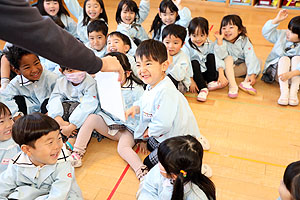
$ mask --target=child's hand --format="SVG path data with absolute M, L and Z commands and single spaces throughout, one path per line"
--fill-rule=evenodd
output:
M 285 9 L 283 9 L 279 11 L 277 15 L 272 21 L 273 24 L 277 24 L 284 20 L 288 17 L 288 11 Z
M 228 81 L 224 75 L 220 73 L 218 78 L 218 82 L 220 83 L 222 88 L 227 86 L 229 82 Z
M 178 10 L 181 10 L 182 9 L 181 0 L 173 0 L 173 3 L 177 6 Z
M 137 144 L 139 146 L 140 150 L 141 153 L 144 154 L 148 154 L 149 152 L 147 148 L 147 143 L 143 141 L 141 141 L 141 142 Z
M 66 136 L 67 137 L 71 136 L 76 129 L 77 127 L 73 124 L 71 123 L 67 126 L 62 126 L 60 127 L 61 129 L 62 134 Z
M 147 128 L 144 133 L 143 136 L 145 138 L 149 138 L 148 132 L 148 128 Z
M 169 64 L 172 64 L 173 60 L 173 56 L 170 55 L 169 50 L 167 50 L 168 54 L 168 58 Z
M 140 113 L 140 107 L 138 106 L 132 106 L 132 107 L 125 111 L 125 119 L 127 120 L 129 115 L 130 116 L 133 118 L 135 117 L 135 115 Z
M 214 35 L 217 41 L 217 43 L 219 46 L 222 45 L 224 36 L 224 33 L 220 34 L 219 31 L 216 31 Z
M 250 86 L 251 84 L 253 86 L 256 82 L 256 74 L 250 74 L 252 75 L 248 76 L 247 75 L 246 82 L 250 82 Z
M 193 79 L 192 77 L 191 79 L 191 84 L 189 88 L 189 91 L 193 93 L 198 93 L 199 91 L 198 87 L 197 86 L 197 85 Z
M 291 72 L 292 71 L 288 72 L 278 75 L 278 78 L 282 81 L 286 81 L 293 77 L 293 73 Z

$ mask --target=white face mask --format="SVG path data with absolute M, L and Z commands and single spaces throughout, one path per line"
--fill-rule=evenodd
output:
M 65 75 L 67 80 L 75 84 L 77 84 L 81 83 L 84 79 L 86 75 L 86 72 L 76 72 L 72 73 L 66 73 Z

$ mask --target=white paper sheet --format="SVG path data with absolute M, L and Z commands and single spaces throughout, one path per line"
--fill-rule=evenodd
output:
M 102 109 L 108 112 L 114 116 L 125 122 L 125 113 L 123 103 L 123 99 L 121 91 L 121 86 L 119 80 L 118 82 L 119 73 L 115 72 L 99 72 L 97 73 L 96 74 L 95 79 L 97 83 L 98 92 L 101 106 Z

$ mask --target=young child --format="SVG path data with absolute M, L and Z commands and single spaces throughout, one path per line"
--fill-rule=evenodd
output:
M 18 75 L 13 79 L 11 81 L 6 88 L 0 94 L 2 97 L 3 102 L 7 105 L 11 112 L 14 117 L 20 116 L 22 112 L 24 114 L 29 114 L 34 112 L 38 112 L 47 113 L 46 105 L 48 104 L 48 100 L 57 80 L 58 76 L 54 73 L 44 69 L 43 68 L 37 55 L 15 46 L 11 46 L 5 53 L 6 58 L 9 60 L 10 64 Z
M 118 147 L 118 152 L 123 159 L 130 165 L 135 172 L 138 179 L 140 179 L 147 171 L 143 172 L 146 168 L 136 153 L 131 149 L 135 144 L 133 137 L 133 132 L 137 125 L 139 119 L 139 115 L 134 118 L 128 119 L 125 123 L 108 113 L 102 110 L 102 111 L 96 114 L 90 115 L 84 123 L 78 134 L 72 155 L 74 159 L 73 163 L 74 167 L 81 167 L 81 159 L 85 152 L 93 130 L 95 130 L 106 137 L 115 140 L 119 140 Z M 107 54 L 109 55 L 117 57 L 125 72 L 122 78 L 121 85 L 122 94 L 124 101 L 124 109 L 126 110 L 132 106 L 134 102 L 140 98 L 144 91 L 142 81 L 137 78 L 132 72 L 129 62 L 125 54 L 117 52 Z
M 191 79 L 191 83 L 189 91 L 194 93 L 198 93 L 197 100 L 202 102 L 206 101 L 209 90 L 214 90 L 222 87 L 217 81 L 218 79 L 218 73 L 216 70 L 214 51 L 214 43 L 208 38 L 209 30 L 209 24 L 206 18 L 200 17 L 195 17 L 190 21 L 188 28 L 189 38 L 182 49 L 186 53 L 190 59 L 192 64 L 193 76 Z
M 89 41 L 85 45 L 92 50 L 95 54 L 97 56 L 101 58 L 106 54 L 106 43 L 108 31 L 108 27 L 106 23 L 104 21 L 100 20 L 93 20 L 87 27 L 88 37 Z
M 35 5 L 38 9 L 42 16 L 49 16 L 53 18 L 58 21 L 60 21 L 56 23 L 59 23 L 65 30 L 71 34 L 76 38 L 78 38 L 77 31 L 77 25 L 75 21 L 71 18 L 69 13 L 64 6 L 62 2 L 62 0 L 38 0 L 37 4 Z
M 12 159 L 20 150 L 19 146 L 16 144 L 12 138 L 12 127 L 14 122 L 13 122 L 10 110 L 8 108 L 6 105 L 0 102 L 0 173 L 6 170 L 7 167 L 10 159 Z
M 80 128 L 89 115 L 96 112 L 99 107 L 99 102 L 97 90 L 96 81 L 88 74 L 84 71 L 75 70 L 65 67 L 61 67 L 61 72 L 63 75 L 63 77 L 59 78 L 50 97 L 48 105 L 48 115 L 56 120 L 60 126 L 63 135 L 67 137 L 71 137 L 66 143 L 71 150 L 73 150 L 73 146 L 75 142 L 74 133 L 75 130 Z
M 299 176 L 300 178 L 300 161 L 295 161 L 297 162 L 290 163 L 287 167 L 284 173 L 283 179 L 280 183 L 279 190 L 280 198 L 276 199 L 279 200 L 299 200 L 300 192 L 300 184 L 299 186 L 300 181 Z
M 291 19 L 288 25 L 288 30 L 278 30 L 277 28 L 280 22 L 284 21 L 288 16 L 288 11 L 283 9 L 279 11 L 276 17 L 272 20 L 267 21 L 262 30 L 264 37 L 269 41 L 275 44 L 270 54 L 266 59 L 265 66 L 262 79 L 266 82 L 271 82 L 275 80 L 277 65 L 278 67 L 278 80 L 280 87 L 280 92 L 281 94 L 278 100 L 278 105 L 290 105 L 295 106 L 299 104 L 298 96 L 298 92 L 300 80 L 300 44 L 300 16 L 297 16 Z M 272 77 L 272 68 L 275 72 Z M 289 89 L 289 80 L 291 84 Z
M 137 139 L 147 140 L 147 149 L 152 153 L 144 159 L 144 164 L 150 169 L 158 163 L 157 154 L 157 149 L 160 143 L 164 141 L 165 139 L 181 135 L 192 135 L 200 139 L 204 149 L 208 150 L 210 147 L 208 140 L 204 136 L 200 134 L 196 120 L 186 99 L 175 87 L 169 77 L 167 77 L 165 73 L 169 65 L 167 50 L 163 43 L 155 40 L 146 40 L 141 43 L 136 51 L 137 67 L 139 76 L 144 83 L 148 85 L 143 95 L 130 109 L 126 111 L 125 116 L 129 116 L 134 117 L 135 115 L 140 113 L 140 118 L 139 123 L 134 132 L 134 138 Z
M 165 27 L 162 33 L 162 39 L 167 49 L 169 58 L 169 66 L 166 73 L 179 91 L 183 93 L 187 92 L 191 84 L 192 70 L 190 59 L 188 57 L 181 49 L 184 43 L 186 36 L 186 29 L 179 25 L 174 24 L 170 24 Z
M 51 118 L 41 113 L 35 113 L 33 114 L 27 115 L 17 120 L 12 129 L 12 137 L 20 147 L 22 151 L 13 158 L 9 164 L 7 170 L 0 174 L 0 179 L 5 181 L 0 181 L 0 199 L 20 199 L 24 200 L 41 199 L 69 199 L 82 200 L 83 198 L 79 187 L 76 182 L 74 170 L 67 158 L 68 152 L 63 147 L 62 139 L 59 130 L 59 126 L 57 122 Z
M 215 45 L 214 49 L 216 61 L 216 67 L 219 73 L 218 81 L 221 85 L 221 87 L 225 87 L 229 82 L 229 89 L 228 96 L 231 98 L 237 98 L 238 94 L 238 87 L 235 78 L 246 75 L 246 77 L 244 81 L 240 83 L 239 88 L 248 93 L 254 95 L 256 94 L 256 90 L 252 86 L 256 83 L 256 78 L 260 72 L 260 61 L 256 56 L 254 51 L 253 46 L 250 41 L 246 34 L 247 32 L 245 27 L 243 26 L 241 18 L 237 15 L 228 15 L 222 18 L 220 29 L 215 35 L 217 39 L 217 45 Z
M 153 31 L 152 38 L 156 40 L 162 41 L 162 37 L 161 34 L 166 25 L 172 24 L 175 23 L 184 27 L 187 27 L 191 19 L 191 14 L 190 10 L 186 7 L 182 7 L 181 2 L 181 0 L 175 0 L 177 1 L 169 0 L 162 0 L 159 7 L 159 11 L 157 15 L 155 17 L 151 26 L 150 32 Z
M 140 194 L 137 194 L 138 200 L 151 199 L 160 199 L 169 200 L 173 199 L 180 200 L 201 200 L 215 200 L 216 196 L 215 187 L 212 181 L 201 173 L 203 154 L 203 148 L 197 139 L 189 135 L 185 136 L 180 136 L 169 138 L 162 142 L 158 148 L 158 157 L 159 163 L 150 170 L 141 186 Z
M 150 0 L 141 0 L 140 2 L 139 9 L 135 1 L 131 0 L 121 0 L 118 6 L 116 14 L 116 20 L 118 25 L 116 30 L 128 36 L 134 41 L 137 46 L 142 41 L 149 39 L 148 35 L 144 29 L 141 25 L 141 23 L 145 20 L 149 13 L 150 9 Z
M 120 32 L 116 31 L 114 31 L 109 34 L 107 38 L 107 51 L 108 53 L 115 52 L 119 52 L 125 54 L 128 58 L 131 65 L 131 68 L 134 74 L 137 76 L 136 64 L 135 59 L 133 56 L 135 53 L 137 47 L 136 46 L 133 42 L 131 42 L 130 38 L 126 35 Z
M 87 43 L 88 41 L 87 25 L 92 21 L 98 19 L 102 20 L 108 23 L 108 20 L 103 1 L 101 0 L 85 0 L 84 3 L 83 8 L 82 8 L 77 0 L 63 0 L 70 11 L 78 20 L 77 29 L 77 33 L 79 37 L 79 38 L 83 43 Z

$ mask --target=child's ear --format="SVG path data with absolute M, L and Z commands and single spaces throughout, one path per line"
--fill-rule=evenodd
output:
M 21 144 L 21 150 L 28 156 L 32 155 L 31 154 L 31 151 L 30 151 L 32 147 L 28 146 L 30 145 L 23 144 L 22 146 Z
M 63 75 L 63 72 L 61 68 L 59 68 L 59 70 Z
M 167 60 L 160 65 L 162 65 L 162 69 L 164 72 L 168 69 L 170 62 L 169 64 L 169 60 Z
M 21 74 L 20 70 L 15 68 L 16 67 L 11 67 L 11 68 L 17 75 L 21 75 Z
M 130 46 L 129 45 L 125 45 L 125 50 L 126 54 L 130 49 Z

